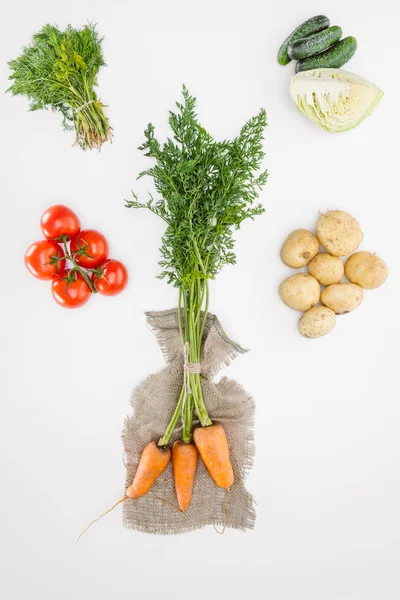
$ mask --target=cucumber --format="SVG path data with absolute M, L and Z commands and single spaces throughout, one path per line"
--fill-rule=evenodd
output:
M 287 53 L 288 45 L 297 39 L 304 38 L 323 30 L 329 27 L 330 23 L 329 19 L 326 16 L 320 15 L 309 19 L 296 28 L 286 39 L 281 46 L 277 56 L 279 64 L 284 65 L 288 64 L 291 60 Z
M 311 70 L 319 68 L 340 68 L 352 58 L 357 48 L 357 40 L 353 37 L 349 36 L 338 42 L 322 53 L 304 59 L 299 61 L 296 66 L 296 72 Z
M 290 43 L 289 43 L 287 52 L 290 58 L 300 60 L 321 53 L 340 40 L 342 33 L 342 29 L 337 26 L 333 26 L 324 30 L 305 38 L 301 38 Z

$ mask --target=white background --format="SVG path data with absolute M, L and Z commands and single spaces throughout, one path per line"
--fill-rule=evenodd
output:
M 99 90 L 114 128 L 114 142 L 99 153 L 70 148 L 74 135 L 62 132 L 59 116 L 46 112 L 29 113 L 26 99 L 0 95 L 2 120 L 1 235 L 1 421 L 0 596 L 6 600 L 114 600 L 119 597 L 156 599 L 265 597 L 274 600 L 398 600 L 400 595 L 399 562 L 400 439 L 399 334 L 399 113 L 398 40 L 400 13 L 398 1 L 224 1 L 52 0 L 9 2 L 1 20 L 0 51 L 1 89 L 7 88 L 7 60 L 17 56 L 32 34 L 47 22 L 80 26 L 93 18 L 105 37 L 104 50 L 108 66 L 100 71 Z M 144 311 L 176 306 L 176 291 L 156 279 L 162 223 L 150 214 L 125 210 L 123 201 L 133 188 L 144 195 L 150 182 L 134 180 L 146 163 L 137 149 L 144 128 L 151 119 L 162 138 L 167 134 L 166 120 L 184 82 L 198 98 L 198 112 L 204 125 L 218 138 L 235 136 L 243 122 L 265 105 L 269 121 L 265 149 L 270 178 L 261 198 L 268 212 L 254 223 L 245 224 L 237 238 L 238 265 L 225 270 L 211 286 L 211 306 L 229 335 L 253 352 L 237 359 L 229 370 L 257 400 L 257 457 L 247 486 L 256 497 L 258 517 L 255 532 L 228 531 L 221 538 L 210 528 L 182 536 L 156 537 L 122 529 L 120 508 L 100 522 L 76 546 L 76 536 L 90 520 L 123 494 L 124 474 L 120 434 L 133 386 L 162 366 L 162 355 L 144 320 Z M 303 339 L 297 332 L 298 315 L 280 303 L 276 287 L 291 271 L 279 261 L 279 248 L 286 235 L 296 227 L 314 228 L 319 209 L 341 208 L 357 216 L 366 234 L 361 248 L 376 252 L 389 263 L 390 277 L 381 289 L 366 292 L 363 304 L 352 314 L 338 318 L 337 327 L 329 336 L 316 340 Z M 292 105 L 287 91 L 294 66 L 279 67 L 275 54 L 283 38 L 299 23 L 314 14 L 325 14 L 359 40 L 359 48 L 348 68 L 379 85 L 386 93 L 375 113 L 354 132 L 331 136 L 307 121 Z M 84 227 L 98 228 L 108 236 L 113 256 L 126 262 L 131 277 L 128 289 L 117 298 L 95 297 L 80 311 L 64 311 L 51 298 L 49 284 L 30 278 L 23 264 L 24 249 L 40 237 L 39 220 L 44 209 L 60 201 L 77 210 Z

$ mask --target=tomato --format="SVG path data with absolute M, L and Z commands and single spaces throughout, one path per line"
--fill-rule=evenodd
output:
M 44 235 L 47 239 L 58 240 L 64 235 L 71 238 L 77 235 L 80 230 L 80 221 L 76 214 L 69 208 L 63 205 L 54 205 L 45 211 L 41 218 L 41 228 Z
M 95 230 L 90 229 L 82 231 L 75 237 L 71 240 L 70 249 L 71 255 L 77 254 L 74 258 L 79 265 L 86 268 L 94 268 L 98 266 L 107 259 L 109 248 L 106 238 L 99 232 Z M 84 249 L 84 253 L 80 253 L 80 249 Z
M 69 276 L 69 271 L 63 271 L 54 277 L 51 285 L 51 289 L 53 297 L 58 304 L 63 307 L 73 309 L 83 306 L 90 298 L 92 293 L 89 287 L 81 275 L 75 271 L 74 275 L 75 279 L 69 282 L 67 280 Z
M 25 264 L 29 272 L 35 277 L 41 280 L 51 280 L 54 275 L 65 268 L 65 259 L 56 262 L 55 257 L 64 257 L 65 255 L 61 247 L 56 242 L 47 240 L 40 240 L 40 241 L 33 243 L 27 250 L 24 257 Z
M 98 278 L 95 273 L 92 278 L 95 288 L 99 293 L 108 296 L 116 295 L 124 290 L 128 281 L 128 275 L 126 267 L 121 262 L 112 259 L 112 260 L 106 262 L 102 268 L 102 273 Z

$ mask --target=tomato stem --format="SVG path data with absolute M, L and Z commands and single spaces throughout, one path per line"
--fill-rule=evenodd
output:
M 90 278 L 87 274 L 87 271 L 92 272 L 97 272 L 97 269 L 89 269 L 86 271 L 82 269 L 76 261 L 75 258 L 77 254 L 82 254 L 78 251 L 73 254 L 70 253 L 67 246 L 68 236 L 62 236 L 62 242 L 64 249 L 65 256 L 57 260 L 62 260 L 66 259 L 70 261 L 73 266 L 70 270 L 74 272 L 78 272 L 82 276 L 92 293 L 98 293 Z

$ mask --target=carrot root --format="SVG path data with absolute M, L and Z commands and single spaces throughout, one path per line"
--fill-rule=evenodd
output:
M 226 506 L 228 498 L 230 492 L 230 488 L 227 488 L 225 498 L 222 505 L 223 519 L 223 526 L 222 531 L 219 531 L 215 525 L 214 526 L 215 531 L 220 535 L 222 535 L 225 533 L 227 520 L 227 513 Z
M 142 454 L 136 474 L 132 483 L 127 489 L 124 497 L 117 501 L 113 506 L 91 522 L 77 539 L 77 543 L 93 524 L 109 513 L 121 503 L 128 499 L 136 499 L 146 494 L 151 488 L 158 476 L 164 471 L 168 464 L 171 456 L 171 450 L 168 448 L 161 448 L 152 440 L 145 448 Z
M 151 492 L 154 496 L 154 498 L 168 505 L 178 512 L 181 513 L 185 512 L 178 506 L 177 506 L 173 503 L 167 500 L 166 499 L 155 495 Z
M 89 523 L 89 524 L 80 534 L 77 539 L 76 543 L 78 543 L 80 539 L 88 530 L 92 525 L 108 514 L 112 511 L 120 504 L 129 498 L 126 495 L 120 499 L 109 509 L 103 513 L 98 517 Z

